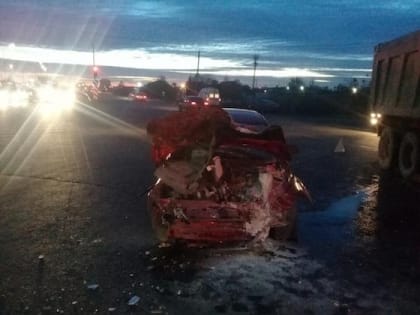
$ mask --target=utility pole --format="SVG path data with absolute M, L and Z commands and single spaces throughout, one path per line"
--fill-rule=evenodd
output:
M 98 73 L 99 69 L 96 65 L 95 54 L 95 47 L 93 42 L 92 47 L 92 64 L 93 62 L 92 69 L 93 79 L 95 86 L 97 83 Z
M 255 53 L 253 57 L 254 63 L 253 62 L 254 70 L 253 75 L 252 86 L 252 90 L 254 90 L 255 86 L 255 78 L 256 74 L 257 62 L 259 58 L 260 57 L 256 54 Z
M 199 76 L 199 72 L 200 62 L 200 51 L 199 49 L 198 54 L 197 69 L 196 74 L 197 78 Z
M 95 47 L 93 43 L 92 46 L 92 56 L 93 60 L 91 61 L 93 61 L 92 65 L 94 68 L 96 64 L 95 61 Z

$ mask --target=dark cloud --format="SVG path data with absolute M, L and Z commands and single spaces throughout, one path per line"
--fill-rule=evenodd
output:
M 270 67 L 274 65 L 287 66 L 354 67 L 369 68 L 371 62 L 369 58 L 376 43 L 419 29 L 420 11 L 420 1 L 313 0 L 275 1 L 245 0 L 182 0 L 116 1 L 64 0 L 60 1 L 46 0 L 24 0 L 15 2 L 0 1 L 0 41 L 20 44 L 84 50 L 90 49 L 93 43 L 99 49 L 141 48 L 162 52 L 168 51 L 194 55 L 197 49 L 202 49 L 203 53 L 213 57 L 244 60 L 256 53 L 260 54 L 262 66 Z

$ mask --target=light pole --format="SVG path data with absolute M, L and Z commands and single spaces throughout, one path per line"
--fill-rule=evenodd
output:
M 259 58 L 259 57 L 256 53 L 253 57 L 254 62 L 253 64 L 254 68 L 253 75 L 252 86 L 252 90 L 254 90 L 255 86 L 255 80 L 256 72 L 257 64 L 258 64 L 257 62 Z
M 201 53 L 199 49 L 198 53 L 197 62 L 197 67 L 196 74 L 197 78 L 199 76 L 200 62 L 200 57 Z
M 9 79 L 13 79 L 13 75 L 14 65 L 13 63 L 9 63 L 8 67 L 9 69 Z M 8 46 L 8 52 L 9 50 L 10 54 L 13 54 L 13 50 L 14 50 L 16 46 L 15 43 L 9 43 Z M 10 59 L 9 57 L 8 59 Z

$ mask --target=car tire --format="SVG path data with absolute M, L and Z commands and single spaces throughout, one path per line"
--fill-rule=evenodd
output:
M 287 223 L 286 225 L 282 226 L 275 226 L 271 227 L 269 233 L 269 237 L 275 240 L 280 241 L 297 241 L 298 236 L 297 217 L 297 210 L 295 206 L 293 206 L 287 213 L 286 217 Z
M 420 160 L 419 143 L 419 139 L 418 135 L 412 132 L 406 132 L 403 137 L 399 148 L 398 161 L 398 166 L 400 174 L 404 178 L 409 178 L 416 174 L 419 169 Z
M 153 208 L 151 211 L 152 227 L 155 233 L 156 238 L 161 242 L 167 242 L 168 240 L 168 231 L 169 229 L 167 225 L 163 224 L 161 214 L 159 213 L 155 210 L 157 208 Z
M 388 127 L 384 127 L 381 132 L 379 141 L 378 146 L 378 159 L 379 165 L 382 170 L 390 170 L 394 166 L 398 150 L 398 141 L 396 132 L 392 128 Z

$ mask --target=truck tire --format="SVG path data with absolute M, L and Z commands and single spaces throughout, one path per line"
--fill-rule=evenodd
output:
M 419 143 L 419 137 L 415 133 L 411 132 L 406 132 L 403 137 L 400 145 L 398 157 L 398 165 L 400 173 L 403 178 L 409 178 L 416 173 L 419 169 L 420 160 Z
M 393 128 L 388 127 L 384 127 L 381 132 L 378 147 L 378 160 L 380 168 L 384 170 L 388 170 L 392 168 L 394 164 L 398 150 L 398 143 L 397 136 L 396 132 L 391 129 Z

